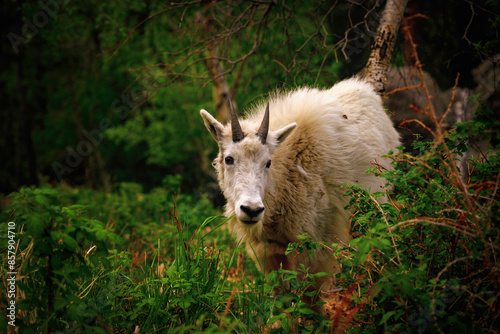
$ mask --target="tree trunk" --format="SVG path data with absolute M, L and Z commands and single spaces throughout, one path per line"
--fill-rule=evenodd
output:
M 222 124 L 226 124 L 230 119 L 231 109 L 230 100 L 234 100 L 225 77 L 224 69 L 220 62 L 220 58 L 217 49 L 217 45 L 215 40 L 210 40 L 207 44 L 207 50 L 208 56 L 205 63 L 213 82 L 213 99 L 215 107 L 216 117 Z M 210 176 L 210 178 L 217 178 L 210 163 L 210 150 L 203 143 L 196 139 L 196 144 L 198 148 L 199 152 L 203 152 L 200 155 L 202 171 L 202 176 Z M 201 12 L 197 12 L 197 21 L 209 37 L 212 33 L 212 28 L 209 20 Z
M 218 120 L 224 124 L 230 119 L 230 104 L 229 100 L 232 99 L 231 94 L 226 81 L 223 67 L 220 63 L 218 56 L 217 48 L 214 46 L 208 48 L 209 58 L 206 62 L 208 68 L 212 77 L 213 81 L 213 97 L 215 105 L 216 112 Z
M 387 74 L 395 43 L 398 34 L 399 28 L 408 0 L 388 0 L 382 15 L 369 59 L 364 69 L 364 73 L 368 81 L 375 87 L 376 91 L 380 94 L 384 93 L 386 88 Z
M 220 122 L 224 124 L 228 122 L 230 118 L 230 99 L 232 99 L 231 92 L 226 82 L 224 70 L 220 62 L 220 58 L 217 49 L 216 41 L 211 40 L 207 44 L 208 57 L 205 62 L 208 70 L 212 78 L 213 84 L 213 96 L 217 118 Z M 211 33 L 212 29 L 209 20 L 200 13 L 198 13 L 198 21 L 208 35 Z
M 82 131 L 84 130 L 81 119 L 80 106 L 78 101 L 75 80 L 72 74 L 69 77 L 69 87 L 71 95 L 72 105 L 72 109 L 73 118 L 78 135 L 81 142 L 87 141 Z M 92 189 L 96 190 L 96 182 L 93 171 L 93 162 L 91 159 L 91 155 L 83 157 L 83 165 L 85 172 L 86 177 L 89 179 L 90 183 Z

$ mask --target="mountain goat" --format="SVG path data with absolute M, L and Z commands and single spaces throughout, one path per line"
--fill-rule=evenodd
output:
M 293 269 L 302 264 L 312 272 L 333 272 L 334 256 L 326 250 L 317 250 L 311 259 L 307 254 L 300 254 L 294 259 L 295 254 L 284 255 L 289 243 L 299 242 L 298 236 L 306 233 L 315 241 L 344 244 L 350 240 L 349 227 L 350 213 L 344 209 L 348 202 L 342 184 L 359 184 L 374 191 L 379 191 L 384 181 L 371 174 L 365 173 L 374 161 L 386 168 L 390 168 L 389 160 L 378 158 L 399 146 L 399 137 L 383 107 L 381 99 L 370 84 L 359 78 L 353 78 L 339 82 L 330 89 L 302 88 L 289 92 L 272 96 L 267 105 L 259 104 L 250 109 L 246 118 L 239 121 L 233 108 L 230 123 L 224 126 L 204 110 L 200 112 L 206 127 L 219 145 L 219 153 L 214 162 L 220 186 L 227 201 L 225 212 L 226 217 L 234 216 L 228 223 L 228 227 L 238 238 L 246 243 L 248 254 L 261 265 L 266 273 L 280 268 Z M 316 288 L 320 288 L 326 281 L 317 281 Z

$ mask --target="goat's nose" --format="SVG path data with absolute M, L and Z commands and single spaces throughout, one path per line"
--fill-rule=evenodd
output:
M 241 204 L 240 208 L 250 219 L 257 217 L 260 213 L 264 211 L 264 207 L 258 207 L 254 209 L 248 206 L 242 205 Z

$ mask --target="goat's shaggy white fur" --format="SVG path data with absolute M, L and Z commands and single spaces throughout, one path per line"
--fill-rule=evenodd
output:
M 220 153 L 214 162 L 218 175 L 220 186 L 227 200 L 225 216 L 236 216 L 227 223 L 237 238 L 246 243 L 248 253 L 268 272 L 282 267 L 290 269 L 294 254 L 284 255 L 289 243 L 299 241 L 297 236 L 306 233 L 315 241 L 341 244 L 348 242 L 350 213 L 344 209 L 348 201 L 343 184 L 359 184 L 374 191 L 380 191 L 384 181 L 366 172 L 374 161 L 389 170 L 390 162 L 380 157 L 399 146 L 399 137 L 383 107 L 381 97 L 375 93 L 371 85 L 360 79 L 352 78 L 341 82 L 326 90 L 314 88 L 301 88 L 282 94 L 276 94 L 269 99 L 270 121 L 266 144 L 262 144 L 256 134 L 263 118 L 266 104 L 259 104 L 249 110 L 245 119 L 240 121 L 245 138 L 238 142 L 233 142 L 231 124 L 224 126 L 202 109 L 201 113 L 207 127 L 219 144 Z M 294 259 L 293 266 L 297 267 L 301 263 L 312 272 L 326 271 L 331 273 L 334 262 L 333 256 L 325 250 L 318 250 L 311 259 L 306 253 Z M 243 206 L 254 207 L 261 205 L 265 210 L 253 221 L 245 221 L 246 214 L 239 209 Z M 269 168 L 264 167 L 270 159 L 272 163 Z M 229 156 L 234 160 L 225 160 Z

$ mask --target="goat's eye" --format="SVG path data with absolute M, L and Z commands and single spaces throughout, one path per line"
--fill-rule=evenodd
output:
M 270 168 L 271 164 L 271 160 L 269 160 L 266 165 L 266 168 Z
M 230 156 L 226 156 L 228 157 L 225 157 L 225 162 L 227 165 L 231 165 L 234 164 L 234 158 Z

